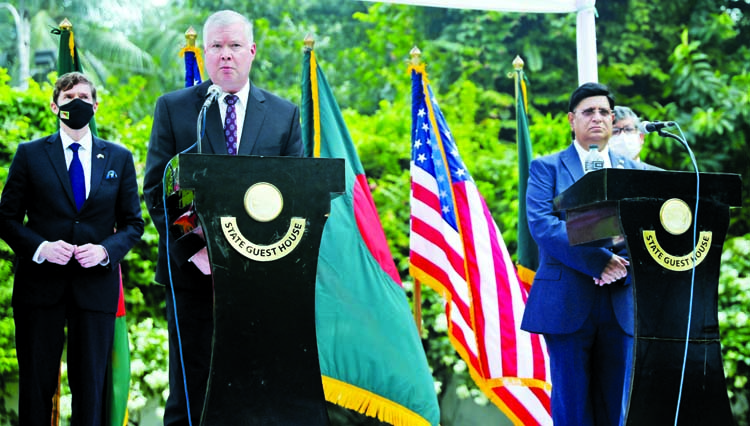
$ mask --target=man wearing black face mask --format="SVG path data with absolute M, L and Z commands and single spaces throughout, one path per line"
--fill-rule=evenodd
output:
M 52 400 L 57 388 L 59 368 L 67 328 L 68 340 L 67 353 L 69 382 L 72 394 L 72 424 L 98 426 L 104 423 L 104 383 L 112 344 L 119 291 L 119 262 L 140 238 L 144 228 L 140 207 L 135 169 L 131 153 L 122 146 L 95 137 L 90 132 L 89 123 L 98 106 L 94 85 L 81 73 L 69 73 L 60 77 L 55 84 L 50 110 L 60 119 L 60 131 L 52 135 L 19 145 L 11 165 L 0 203 L 0 237 L 8 243 L 16 255 L 14 287 L 12 301 L 16 331 L 16 345 L 19 369 L 19 424 L 50 425 L 52 413 Z

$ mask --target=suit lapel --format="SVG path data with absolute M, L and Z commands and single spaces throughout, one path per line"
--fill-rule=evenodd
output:
M 248 100 L 238 154 L 241 155 L 250 155 L 257 141 L 261 127 L 266 116 L 265 98 L 262 92 L 251 84 Z
M 212 154 L 226 154 L 228 153 L 225 140 L 224 131 L 219 108 L 217 101 L 215 102 L 208 108 L 206 120 L 206 124 L 203 148 L 205 154 L 205 149 L 207 146 Z
M 568 148 L 561 153 L 561 160 L 572 179 L 572 183 L 578 181 L 584 174 L 584 172 L 575 146 L 575 142 L 572 142 Z
M 201 153 L 222 154 L 227 154 L 226 145 L 224 139 L 223 124 L 221 120 L 218 103 L 219 99 L 210 105 L 206 113 L 205 122 L 205 126 L 203 130 L 201 149 Z M 209 79 L 198 86 L 194 86 L 195 102 L 194 106 L 196 113 L 196 121 L 199 116 L 202 106 L 205 101 L 208 89 L 213 83 Z M 197 122 L 192 124 L 196 130 L 195 135 L 197 141 Z M 195 148 L 189 152 L 199 152 Z
M 45 149 L 53 169 L 58 177 L 66 195 L 74 209 L 76 205 L 68 171 L 64 151 L 62 146 L 62 142 L 59 132 L 50 136 L 46 141 Z
M 110 163 L 110 159 L 106 150 L 106 144 L 101 139 L 94 137 L 92 141 L 91 175 L 90 184 L 89 197 L 87 197 L 87 201 L 92 198 L 93 198 L 99 188 L 104 177 L 105 170 L 108 170 L 108 166 Z M 87 203 L 83 203 L 85 208 Z

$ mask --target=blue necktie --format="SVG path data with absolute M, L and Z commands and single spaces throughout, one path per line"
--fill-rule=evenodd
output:
M 70 178 L 77 209 L 80 210 L 86 199 L 85 177 L 82 164 L 79 157 L 78 151 L 81 145 L 78 143 L 73 143 L 69 146 L 73 153 L 73 157 L 68 170 Z
M 237 155 L 238 144 L 237 137 L 237 118 L 235 108 L 235 104 L 238 100 L 237 96 L 229 93 L 225 98 L 225 102 L 227 103 L 227 107 L 224 126 L 227 149 L 229 155 Z

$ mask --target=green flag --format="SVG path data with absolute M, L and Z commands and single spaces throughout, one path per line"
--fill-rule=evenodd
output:
M 346 194 L 333 200 L 321 242 L 316 285 L 316 319 L 319 354 L 324 392 L 328 401 L 395 425 L 439 425 L 440 415 L 434 383 L 400 278 L 393 262 L 362 166 L 336 101 L 323 73 L 317 65 L 313 49 L 305 49 L 302 82 L 302 135 L 307 155 L 326 158 L 344 158 L 346 162 Z
M 517 269 L 519 277 L 528 290 L 530 288 L 538 263 L 538 248 L 530 233 L 527 220 L 526 197 L 530 163 L 532 159 L 532 150 L 527 116 L 525 76 L 521 64 L 515 71 L 516 99 L 517 138 L 518 158 L 519 190 L 518 244 L 517 259 Z
M 60 35 L 60 40 L 58 52 L 58 64 L 57 66 L 58 76 L 75 71 L 82 72 L 82 68 L 75 43 L 75 39 L 71 23 L 65 18 L 61 23 L 58 29 L 53 30 L 53 33 Z M 98 134 L 95 120 L 92 116 L 89 126 L 93 136 L 97 136 Z

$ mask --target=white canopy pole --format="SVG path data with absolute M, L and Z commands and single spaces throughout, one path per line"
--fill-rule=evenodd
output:
M 578 67 L 579 85 L 588 82 L 598 82 L 597 56 L 595 22 L 595 14 L 596 16 L 595 4 L 596 0 L 576 0 L 577 14 L 577 61 Z
M 595 6 L 596 0 L 378 0 L 384 3 L 394 3 L 433 7 L 468 9 L 508 12 L 541 13 L 566 13 L 577 12 L 577 57 L 579 84 L 598 81 L 595 21 Z M 379 1 L 377 0 L 364 0 L 368 1 Z

